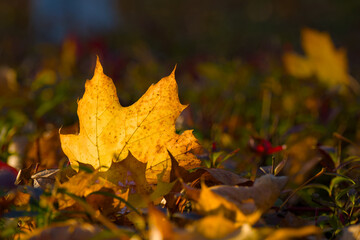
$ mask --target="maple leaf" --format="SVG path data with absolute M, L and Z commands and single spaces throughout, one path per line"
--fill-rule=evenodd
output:
M 88 198 L 93 192 L 100 191 L 104 191 L 108 190 L 113 192 L 124 199 L 127 200 L 129 193 L 129 191 L 122 192 L 120 188 L 116 185 L 98 176 L 100 175 L 96 171 L 92 173 L 80 172 L 72 177 L 66 182 L 59 185 L 58 187 L 66 189 L 66 191 L 80 197 L 84 197 Z M 62 209 L 70 208 L 75 206 L 76 202 L 74 199 L 60 192 L 58 195 L 59 204 L 59 208 Z M 100 202 L 101 207 L 110 212 L 115 209 L 119 209 L 125 207 L 124 203 L 116 199 L 109 198 L 110 201 L 104 203 L 104 201 Z M 92 197 L 86 200 L 92 205 L 99 205 L 99 200 Z
M 344 49 L 336 49 L 328 33 L 323 33 L 312 29 L 304 28 L 301 33 L 302 39 L 302 46 L 305 52 L 306 56 L 302 56 L 292 52 L 285 53 L 283 57 L 285 66 L 288 72 L 293 76 L 303 78 L 311 77 L 312 75 L 316 75 L 318 79 L 331 86 L 333 85 L 342 84 L 346 85 L 350 84 L 350 79 L 348 72 L 346 53 Z
M 103 73 L 103 69 L 98 58 L 92 80 L 86 81 L 84 97 L 78 101 L 78 113 L 80 129 L 79 135 L 69 134 L 60 134 L 61 145 L 64 152 L 68 157 L 72 166 L 76 169 L 78 162 L 92 165 L 95 169 L 99 168 L 100 171 L 105 171 L 111 166 L 112 162 L 124 161 L 130 152 L 139 162 L 147 163 L 146 170 L 146 177 L 149 183 L 157 182 L 157 175 L 167 168 L 165 179 L 168 179 L 171 163 L 167 150 L 171 151 L 177 158 L 180 165 L 188 169 L 199 166 L 200 162 L 191 151 L 201 148 L 190 129 L 179 135 L 175 133 L 175 121 L 180 114 L 187 106 L 180 103 L 177 91 L 178 89 L 175 77 L 174 70 L 169 76 L 162 79 L 156 84 L 151 86 L 143 96 L 135 103 L 128 107 L 122 107 L 119 102 L 113 81 Z
M 130 153 L 127 158 L 122 161 L 118 162 L 113 162 L 109 169 L 105 172 L 98 173 L 99 176 L 115 184 L 120 185 L 125 188 L 129 188 L 131 189 L 135 188 L 137 193 L 142 194 L 148 194 L 152 191 L 151 187 L 146 180 L 145 174 L 146 168 L 146 164 L 139 161 L 133 156 Z

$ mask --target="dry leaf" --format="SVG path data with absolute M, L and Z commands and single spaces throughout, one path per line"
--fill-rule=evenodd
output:
M 232 240 L 250 240 L 248 239 L 255 240 L 281 240 L 298 239 L 302 239 L 311 235 L 321 236 L 321 228 L 314 226 L 307 226 L 299 228 L 287 228 L 277 229 L 265 227 L 263 228 L 254 228 L 247 224 L 234 234 L 225 239 Z M 319 237 L 315 239 L 320 239 Z
M 196 207 L 200 212 L 207 213 L 217 211 L 222 212 L 228 216 L 234 214 L 234 219 L 240 223 L 253 223 L 257 221 L 262 213 L 268 210 L 275 202 L 279 196 L 287 181 L 287 177 L 276 177 L 272 175 L 265 175 L 255 180 L 254 185 L 250 187 L 240 186 L 242 187 L 221 185 L 208 188 L 203 184 L 201 190 L 194 189 L 186 186 L 185 187 L 188 196 L 197 202 Z
M 149 234 L 149 238 L 152 239 L 173 239 L 174 235 L 174 228 L 171 223 L 172 222 L 168 221 L 165 215 L 153 206 L 149 206 L 149 227 L 150 225 Z
M 349 85 L 349 80 L 346 53 L 344 49 L 336 49 L 328 33 L 324 33 L 306 28 L 301 31 L 302 41 L 302 46 L 306 54 L 304 57 L 292 52 L 285 53 L 283 58 L 285 66 L 288 72 L 295 77 L 304 78 L 314 75 L 326 84 L 330 86 L 341 84 Z
M 250 199 L 253 200 L 257 210 L 264 212 L 271 208 L 279 196 L 282 190 L 285 186 L 287 182 L 287 177 L 283 176 L 278 177 L 268 174 L 261 177 L 255 180 L 254 185 L 250 187 L 246 187 L 216 186 L 210 188 L 211 191 L 225 198 L 234 203 L 245 213 L 250 209 L 246 206 L 246 201 Z
M 283 240 L 299 238 L 303 238 L 312 235 L 321 236 L 321 229 L 315 226 L 308 226 L 297 228 L 288 228 L 278 229 L 265 227 L 261 228 L 255 228 L 248 224 L 243 224 L 240 228 L 238 224 L 233 222 L 221 215 L 213 215 L 207 216 L 187 226 L 186 229 L 180 229 L 173 225 L 171 223 L 164 214 L 154 207 L 149 207 L 149 239 L 157 240 L 158 239 L 170 240 L 185 239 L 206 239 L 249 240 L 249 239 L 254 240 Z
M 287 144 L 289 147 L 286 151 L 288 155 L 288 160 L 287 164 L 284 169 L 287 176 L 291 179 L 289 180 L 298 184 L 303 183 L 309 173 L 314 167 L 315 165 L 319 163 L 319 158 L 314 148 L 317 143 L 317 139 L 313 136 L 307 136 L 303 137 L 299 135 L 293 135 L 288 139 Z
M 36 173 L 31 176 L 31 180 L 32 178 L 34 182 L 33 184 L 35 188 L 39 188 L 46 189 L 47 187 L 51 187 L 54 185 L 56 176 L 59 175 L 60 171 L 60 169 L 48 169 Z
M 246 178 L 244 178 L 240 176 L 239 175 L 227 170 L 218 168 L 202 168 L 199 170 L 203 170 L 208 174 L 204 174 L 203 173 L 202 178 L 204 177 L 206 183 L 211 182 L 212 182 L 216 184 L 222 184 L 231 186 L 238 185 L 244 186 L 245 185 L 247 186 L 252 185 L 252 181 Z
M 221 215 L 211 215 L 203 218 L 195 222 L 187 227 L 209 239 L 223 239 L 227 236 L 232 233 L 237 229 L 239 228 L 236 224 L 228 219 Z
M 104 74 L 99 60 L 97 60 L 94 77 L 85 83 L 85 92 L 83 97 L 78 103 L 78 114 L 80 125 L 80 131 L 79 135 L 65 134 L 60 134 L 61 144 L 64 152 L 68 157 L 72 165 L 76 166 L 78 162 L 92 165 L 96 169 L 100 167 L 100 171 L 106 171 L 112 163 L 124 160 L 130 151 L 134 157 L 143 163 L 147 163 L 146 174 L 149 183 L 155 183 L 158 175 L 165 168 L 167 169 L 166 180 L 171 167 L 171 163 L 167 149 L 178 159 L 180 165 L 188 169 L 199 166 L 200 161 L 190 152 L 201 147 L 190 130 L 186 131 L 179 136 L 175 131 L 175 122 L 181 111 L 187 107 L 179 102 L 174 73 L 160 80 L 156 85 L 152 85 L 144 95 L 135 103 L 128 107 L 122 107 L 118 100 L 115 86 L 111 79 Z
M 238 223 L 240 225 L 245 223 L 249 223 L 253 224 L 260 218 L 261 212 L 257 211 L 253 201 L 246 201 L 247 207 L 251 208 L 251 214 L 246 215 L 245 213 L 240 210 L 236 203 L 230 201 L 222 196 L 215 193 L 209 188 L 204 184 L 202 184 L 202 189 L 200 190 L 189 187 L 185 185 L 186 195 L 191 199 L 195 201 L 194 208 L 198 211 L 203 214 L 209 214 L 222 215 L 227 218 Z
M 51 225 L 44 228 L 40 228 L 35 230 L 28 235 L 23 237 L 24 239 L 33 240 L 43 239 L 62 240 L 69 240 L 73 239 L 82 240 L 86 240 L 92 238 L 103 230 L 98 226 L 87 223 L 81 223 L 74 220 L 70 220 L 66 222 L 56 223 Z M 116 237 L 111 239 L 117 239 Z
M 28 167 L 32 165 L 37 163 L 39 164 L 37 169 L 38 171 L 47 169 L 52 168 L 59 168 L 59 162 L 63 159 L 65 159 L 65 156 L 61 149 L 59 135 L 57 129 L 53 129 L 44 132 L 29 145 L 27 153 L 25 159 L 25 167 Z
M 117 199 L 111 197 L 103 198 L 99 195 L 95 195 L 98 197 L 89 197 L 90 194 L 97 191 L 110 192 L 117 195 L 126 200 L 128 197 L 129 191 L 123 192 L 119 187 L 104 179 L 99 177 L 97 172 L 89 173 L 84 172 L 80 172 L 69 179 L 69 181 L 59 185 L 59 188 L 65 188 L 69 192 L 77 196 L 82 197 L 86 197 L 89 204 L 96 209 L 101 209 L 107 213 L 114 212 L 113 209 L 120 209 L 125 206 L 123 202 L 121 202 Z M 68 195 L 63 194 L 59 194 L 58 198 L 59 200 L 59 209 L 63 209 L 67 208 L 76 207 L 76 201 Z M 107 201 L 111 198 L 111 202 Z M 101 202 L 99 205 L 99 201 Z
M 322 232 L 320 228 L 316 226 L 303 226 L 305 227 L 297 228 L 283 228 L 272 231 L 274 232 L 265 238 L 267 240 L 285 240 L 297 238 L 304 238 L 304 237 L 312 235 L 321 236 Z
M 119 185 L 123 187 L 131 189 L 135 188 L 136 192 L 140 194 L 149 194 L 152 189 L 148 183 L 145 176 L 146 167 L 146 163 L 143 163 L 139 161 L 130 153 L 128 157 L 122 161 L 118 162 L 113 162 L 108 171 L 104 172 L 99 172 L 98 175 L 103 178 L 115 184 L 115 185 Z
M 188 232 L 184 230 L 178 228 L 172 225 L 171 223 L 162 212 L 157 209 L 153 206 L 149 206 L 149 232 L 148 230 L 150 240 L 157 240 L 161 239 L 166 240 L 185 240 L 183 239 L 192 240 L 202 240 L 207 239 L 196 233 Z

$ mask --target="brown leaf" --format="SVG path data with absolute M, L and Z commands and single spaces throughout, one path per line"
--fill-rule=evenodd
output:
M 80 172 L 72 177 L 71 177 L 69 181 L 59 185 L 59 188 L 65 188 L 69 192 L 77 196 L 81 197 L 85 197 L 88 202 L 94 209 L 98 209 L 106 214 L 112 212 L 125 206 L 123 202 L 109 196 L 104 197 L 104 196 L 97 195 L 89 197 L 93 192 L 99 191 L 112 193 L 117 195 L 126 200 L 128 197 L 129 191 L 123 192 L 119 187 L 112 183 L 98 176 L 98 172 L 88 173 L 84 172 Z M 75 200 L 69 196 L 65 194 L 59 194 L 58 198 L 59 200 L 59 209 L 78 208 Z
M 147 194 L 151 192 L 152 188 L 148 183 L 145 176 L 146 168 L 146 163 L 140 162 L 129 152 L 127 158 L 122 161 L 118 162 L 113 162 L 109 169 L 105 172 L 99 172 L 97 175 L 117 185 L 119 184 L 124 187 L 129 188 L 136 188 L 136 192 L 140 194 Z
M 253 202 L 246 202 L 251 209 L 253 214 L 246 215 L 245 213 L 241 211 L 237 204 L 219 195 L 214 192 L 204 184 L 202 184 L 202 189 L 200 190 L 189 187 L 184 185 L 185 191 L 186 189 L 186 194 L 190 199 L 195 201 L 194 206 L 196 210 L 203 214 L 222 215 L 227 218 L 240 224 L 246 223 L 250 222 L 252 224 L 256 222 L 260 218 L 261 214 L 260 212 L 256 212 L 255 206 Z
M 289 176 L 291 182 L 295 182 L 296 184 L 300 184 L 304 182 L 307 177 L 309 173 L 319 161 L 317 154 L 314 148 L 317 143 L 317 139 L 313 136 L 307 136 L 303 137 L 300 135 L 292 135 L 289 139 L 287 145 L 290 147 L 285 151 L 288 155 L 288 160 L 287 164 L 284 168 L 284 171 L 287 176 Z
M 185 182 L 191 182 L 200 177 L 202 173 L 197 171 L 191 173 L 184 168 L 185 167 L 180 166 L 178 160 L 174 157 L 170 151 L 168 151 L 171 161 L 170 180 L 170 181 L 174 181 L 179 178 L 180 178 Z
M 87 223 L 81 223 L 74 220 L 70 220 L 66 222 L 56 223 L 51 225 L 44 228 L 39 228 L 35 230 L 28 235 L 23 237 L 24 239 L 33 240 L 47 239 L 58 240 L 69 240 L 73 239 L 82 240 L 86 240 L 92 238 L 103 230 L 98 226 Z M 121 239 L 130 239 L 125 237 Z M 119 239 L 117 238 L 110 238 L 113 239 Z
M 221 185 L 208 188 L 205 184 L 202 184 L 202 189 L 200 190 L 189 187 L 184 185 L 185 190 L 188 197 L 196 202 L 195 207 L 197 210 L 203 213 L 209 213 L 220 212 L 230 219 L 236 220 L 239 223 L 253 223 L 257 221 L 262 213 L 268 210 L 273 205 L 287 181 L 287 177 L 276 177 L 272 175 L 265 175 L 255 180 L 254 185 L 250 187 L 245 187 Z
M 230 171 L 224 169 L 214 168 L 200 168 L 210 174 L 211 178 L 212 176 L 212 181 L 216 182 L 217 184 L 221 184 L 233 186 L 236 185 L 247 186 L 252 185 L 252 181 L 246 178 L 244 178 Z
M 19 170 L 15 183 L 17 185 L 23 185 L 27 184 L 31 181 L 31 177 L 32 175 L 35 171 L 35 164 L 33 164 L 28 167 L 20 170 Z
M 43 133 L 30 144 L 29 145 L 27 153 L 25 159 L 25 167 L 28 167 L 33 164 L 38 164 L 37 170 L 39 171 L 47 169 L 56 168 L 60 168 L 59 163 L 61 160 L 65 160 L 65 156 L 61 148 L 60 140 L 58 130 L 54 128 L 46 131 Z M 69 128 L 68 126 L 65 130 Z
M 221 215 L 209 215 L 199 220 L 188 226 L 188 229 L 191 229 L 196 232 L 209 239 L 223 239 L 227 236 L 235 231 L 240 227 L 238 225 Z
M 253 200 L 257 210 L 264 212 L 271 208 L 279 196 L 282 190 L 285 186 L 287 182 L 287 177 L 282 176 L 278 177 L 268 174 L 261 177 L 255 180 L 254 185 L 250 187 L 242 187 L 220 186 L 215 186 L 210 188 L 211 191 L 223 197 L 236 204 L 244 213 L 248 213 L 246 201 L 250 199 Z
M 60 170 L 61 169 L 47 169 L 49 170 L 44 170 L 32 175 L 31 178 L 32 179 L 34 180 L 34 184 L 33 184 L 35 188 L 40 188 L 44 189 L 50 186 L 50 187 L 54 185 L 55 181 L 55 177 L 59 174 Z

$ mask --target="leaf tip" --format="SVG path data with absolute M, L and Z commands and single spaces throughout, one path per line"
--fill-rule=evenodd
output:
M 100 61 L 98 54 L 97 57 L 95 69 L 95 73 L 103 73 L 103 68 Z
M 170 75 L 171 77 L 175 78 L 175 73 L 177 66 L 177 64 L 175 64 L 174 68 Z

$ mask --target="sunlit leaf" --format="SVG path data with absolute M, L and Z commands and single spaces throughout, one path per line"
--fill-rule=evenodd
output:
M 331 39 L 329 34 L 306 28 L 301 31 L 302 45 L 306 55 L 304 57 L 292 52 L 285 53 L 283 58 L 285 66 L 288 72 L 295 77 L 304 78 L 310 77 L 314 74 L 321 81 L 330 86 L 345 84 L 344 85 L 349 84 L 348 70 L 346 53 L 344 49 L 336 49 Z
M 62 149 L 68 157 L 72 165 L 76 166 L 78 162 L 90 164 L 96 169 L 100 167 L 100 171 L 105 171 L 111 166 L 112 162 L 118 162 L 124 160 L 130 151 L 133 156 L 140 161 L 147 164 L 146 171 L 146 177 L 150 183 L 157 180 L 156 176 L 166 168 L 168 174 L 171 168 L 171 161 L 167 149 L 178 159 L 180 165 L 186 168 L 193 168 L 199 166 L 200 161 L 190 152 L 200 147 L 191 130 L 186 131 L 179 135 L 175 131 L 175 121 L 186 105 L 180 104 L 177 92 L 177 86 L 174 73 L 160 80 L 156 85 L 152 85 L 144 95 L 135 103 L 128 107 L 122 107 L 119 102 L 114 84 L 111 79 L 104 74 L 101 64 L 98 59 L 95 70 L 94 77 L 86 82 L 84 96 L 78 103 L 78 113 L 80 124 L 80 131 L 79 135 L 67 134 L 60 134 Z M 166 180 L 169 177 L 167 173 Z

